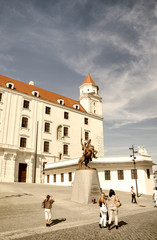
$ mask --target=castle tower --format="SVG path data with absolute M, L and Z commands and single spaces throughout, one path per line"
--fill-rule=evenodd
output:
M 79 97 L 80 103 L 87 112 L 92 114 L 102 116 L 102 99 L 98 94 L 99 88 L 95 83 L 91 77 L 92 76 L 88 75 L 82 84 L 79 88 L 80 88 L 80 99 Z

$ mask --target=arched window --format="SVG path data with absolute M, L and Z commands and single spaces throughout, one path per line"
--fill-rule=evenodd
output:
M 62 138 L 62 126 L 60 126 L 62 125 L 58 126 L 57 131 L 57 140 L 61 140 Z

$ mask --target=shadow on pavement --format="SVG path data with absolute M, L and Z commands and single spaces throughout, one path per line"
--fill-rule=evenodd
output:
M 23 194 L 9 195 L 8 197 L 8 195 L 1 198 L 0 199 L 8 198 L 15 197 L 21 197 L 26 195 L 29 196 L 34 196 L 32 194 L 24 193 Z
M 129 223 L 122 221 L 118 222 L 118 224 L 119 228 L 123 226 L 123 225 L 127 225 Z M 111 229 L 115 228 L 117 226 L 114 225 L 110 227 L 112 228 Z M 113 225 L 113 222 L 112 223 Z
M 51 226 L 55 225 L 61 222 L 66 221 L 66 218 L 62 218 L 60 219 L 56 219 L 52 220 L 51 224 L 49 225 Z

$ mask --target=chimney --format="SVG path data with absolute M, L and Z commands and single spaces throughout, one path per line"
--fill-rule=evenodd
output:
M 30 81 L 29 84 L 29 85 L 33 85 L 34 87 L 34 81 Z

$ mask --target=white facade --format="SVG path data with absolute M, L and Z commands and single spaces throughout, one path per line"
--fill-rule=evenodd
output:
M 102 158 L 94 159 L 90 164 L 90 166 L 96 168 L 98 172 L 99 179 L 101 188 L 104 189 L 111 189 L 129 192 L 132 185 L 136 191 L 136 186 L 134 176 L 132 173 L 134 172 L 134 165 L 131 157 L 122 157 L 116 158 Z M 54 163 L 56 164 L 50 163 L 46 164 L 45 169 L 45 183 L 48 184 L 59 185 L 63 185 L 67 186 L 72 185 L 74 178 L 75 172 L 78 167 L 78 159 L 73 160 L 60 163 Z M 140 155 L 136 157 L 137 181 L 138 192 L 141 194 L 152 194 L 152 190 L 154 186 L 153 176 L 152 169 L 152 160 L 150 156 L 144 156 Z
M 0 181 L 9 182 L 25 181 L 31 183 L 31 182 L 42 183 L 43 181 L 43 165 L 48 162 L 54 163 L 69 160 L 80 156 L 82 152 L 80 141 L 81 137 L 85 140 L 90 139 L 98 152 L 98 157 L 104 156 L 103 129 L 102 104 L 101 99 L 97 94 L 99 109 L 94 112 L 90 111 L 86 111 L 86 103 L 73 100 L 63 96 L 36 87 L 33 82 L 27 84 L 0 75 Z M 88 99 L 89 104 L 93 100 Z M 92 94 L 90 90 L 88 94 Z

